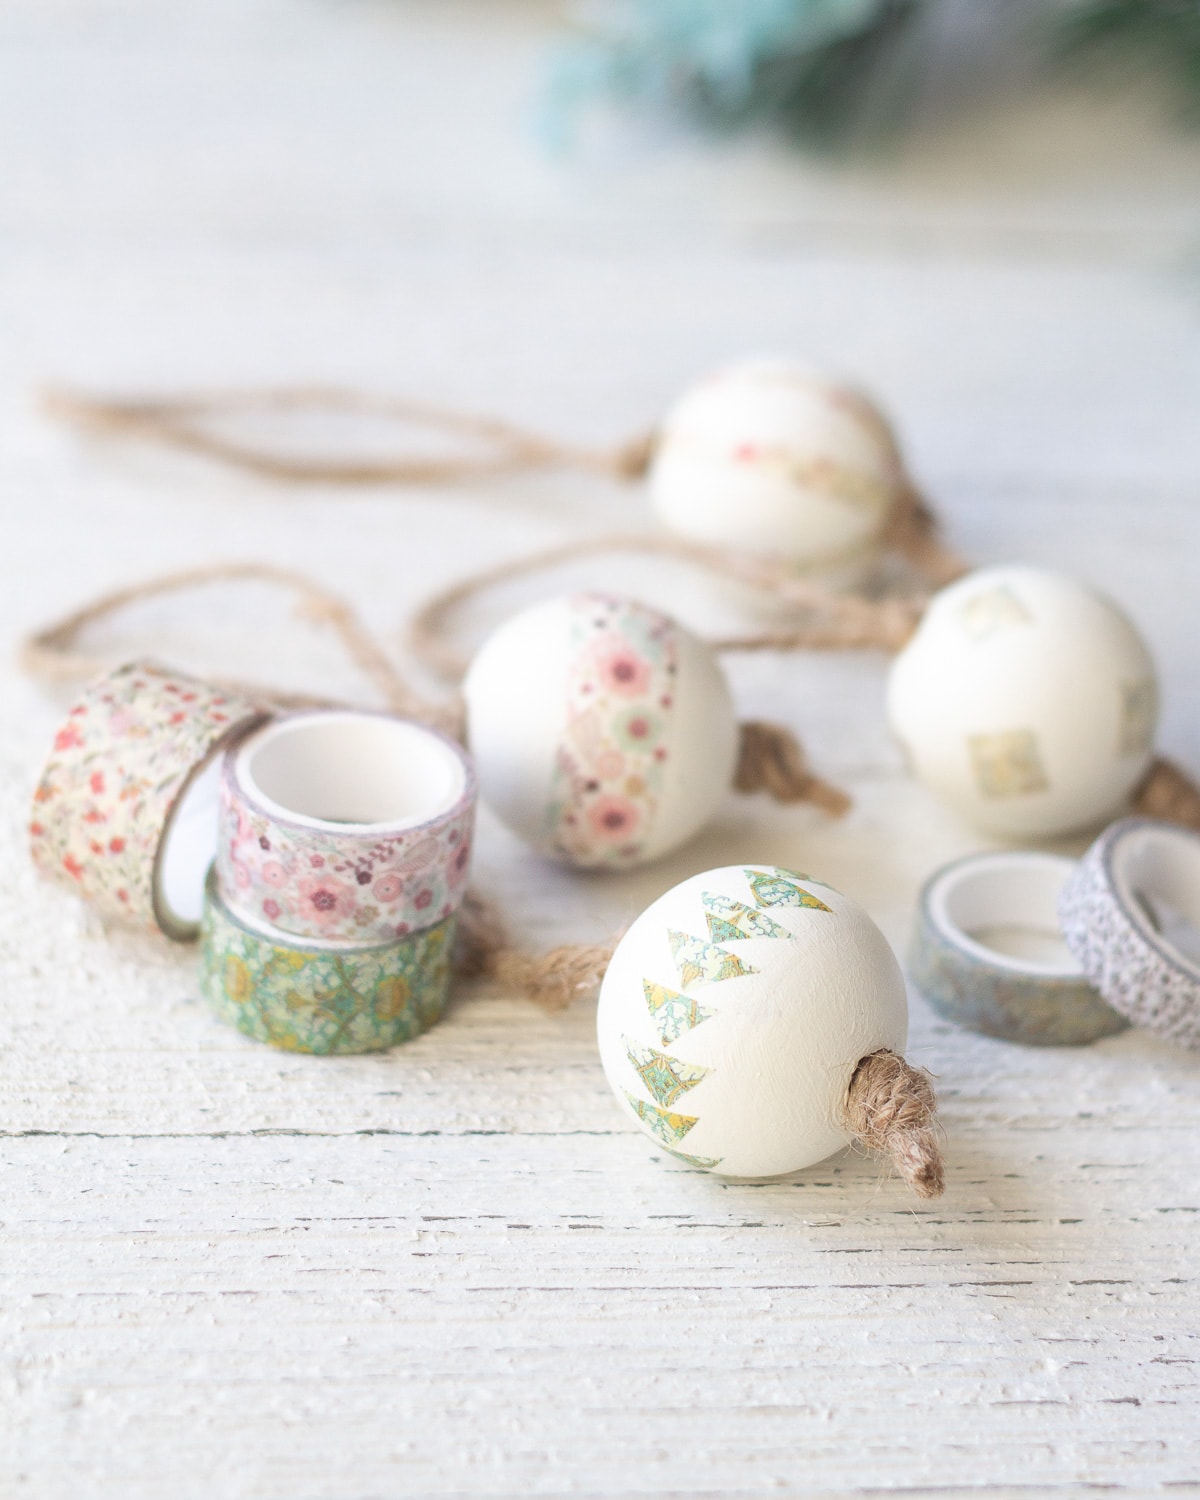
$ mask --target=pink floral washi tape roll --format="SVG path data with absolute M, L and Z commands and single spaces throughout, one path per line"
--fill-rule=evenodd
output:
M 332 942 L 391 942 L 446 919 L 460 905 L 468 878 L 476 798 L 475 776 L 470 759 L 456 743 L 424 725 L 384 714 L 352 710 L 313 710 L 282 717 L 252 733 L 225 757 L 221 786 L 221 816 L 217 868 L 223 899 L 234 912 L 257 927 Z
M 193 938 L 198 932 L 205 876 L 215 852 L 218 752 L 242 731 L 264 717 L 262 708 L 236 695 L 144 661 L 122 667 L 89 686 L 60 729 L 35 794 L 30 830 L 32 859 L 40 872 L 74 890 L 105 916 L 159 929 L 178 941 Z

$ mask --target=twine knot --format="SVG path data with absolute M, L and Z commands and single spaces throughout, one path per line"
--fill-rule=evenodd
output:
M 847 1091 L 846 1121 L 854 1136 L 868 1149 L 890 1157 L 900 1175 L 920 1198 L 935 1198 L 944 1191 L 944 1166 L 936 1133 L 936 1097 L 929 1073 L 913 1067 L 897 1054 L 883 1048 L 861 1059 Z
M 1133 810 L 1139 814 L 1172 822 L 1200 832 L 1200 789 L 1182 770 L 1169 760 L 1158 758 L 1153 763 L 1134 795 Z
M 796 736 L 785 726 L 762 721 L 745 721 L 740 726 L 741 737 L 734 785 L 739 792 L 750 793 L 765 791 L 776 801 L 781 803 L 810 802 L 835 818 L 843 816 L 853 804 L 851 798 L 840 789 L 816 776 L 809 770 L 804 750 Z

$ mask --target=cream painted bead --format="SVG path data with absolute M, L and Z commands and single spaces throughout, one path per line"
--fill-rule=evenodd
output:
M 850 1081 L 861 1058 L 884 1047 L 901 1053 L 907 1036 L 907 994 L 899 966 L 880 930 L 855 902 L 812 878 L 770 866 L 736 865 L 693 876 L 668 891 L 639 916 L 619 943 L 602 984 L 597 1021 L 601 1058 L 609 1083 L 622 1107 L 658 1145 L 687 1163 L 733 1177 L 765 1177 L 802 1170 L 842 1148 L 851 1137 L 843 1118 Z
M 658 433 L 649 479 L 652 504 L 663 526 L 690 539 L 790 562 L 802 571 L 839 568 L 871 555 L 905 482 L 902 462 L 888 422 L 866 396 L 825 373 L 790 359 L 762 358 L 740 362 L 689 389 L 667 414 Z
M 920 780 L 976 826 L 995 834 L 1041 838 L 1087 829 L 1116 816 L 1148 766 L 1154 744 L 1158 707 L 1155 669 L 1146 646 L 1126 615 L 1109 599 L 1071 577 L 1031 567 L 1009 566 L 976 571 L 937 594 L 917 631 L 893 663 L 888 686 L 888 717 Z
M 553 599 L 525 610 L 501 626 L 477 653 L 464 682 L 469 737 L 485 802 L 515 832 L 544 853 L 584 868 L 626 868 L 653 860 L 688 840 L 709 821 L 732 784 L 738 748 L 738 729 L 732 699 L 721 668 L 710 649 L 671 618 L 641 603 L 608 595 L 589 593 Z

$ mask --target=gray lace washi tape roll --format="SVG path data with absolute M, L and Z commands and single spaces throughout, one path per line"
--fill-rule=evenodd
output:
M 1107 1002 L 1135 1025 L 1189 1048 L 1200 1049 L 1200 834 L 1159 820 L 1133 817 L 1114 822 L 1092 845 L 1061 894 L 1059 917 L 1067 941 L 1087 976 Z
M 1083 1045 L 1126 1028 L 1127 1022 L 1093 988 L 1058 927 L 1057 904 L 1060 893 L 1077 868 L 1073 860 L 1037 852 L 1005 851 L 972 855 L 939 869 L 923 886 L 907 960 L 908 976 L 933 1009 L 947 1020 L 990 1036 L 1031 1045 Z
M 207 882 L 201 937 L 201 981 L 203 993 L 218 1015 L 248 1036 L 289 1051 L 329 1055 L 383 1050 L 411 1039 L 439 1020 L 448 997 L 455 919 L 450 917 L 405 938 L 370 947 L 315 942 L 253 927 L 233 913 L 223 900 L 214 871 Z
M 470 758 L 458 744 L 428 726 L 384 713 L 355 710 L 312 710 L 281 716 L 240 741 L 224 759 L 217 864 L 223 901 L 253 925 L 320 942 L 386 943 L 446 920 L 458 909 L 467 887 L 476 801 L 476 781 Z

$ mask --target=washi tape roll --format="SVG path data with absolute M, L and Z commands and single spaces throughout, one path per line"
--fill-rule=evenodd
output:
M 215 853 L 218 751 L 264 715 L 261 707 L 233 694 L 152 664 L 141 662 L 125 666 L 89 686 L 61 726 L 37 789 L 30 828 L 32 858 L 41 873 L 75 891 L 108 917 L 159 929 L 178 941 L 193 938 L 199 928 L 205 875 Z
M 230 908 L 254 924 L 322 942 L 383 943 L 446 920 L 460 905 L 468 879 L 476 798 L 475 778 L 470 759 L 456 743 L 426 726 L 385 714 L 351 710 L 311 710 L 280 717 L 246 737 L 226 756 L 221 779 L 221 821 L 217 865 L 223 895 Z
M 922 889 L 906 966 L 913 984 L 938 1014 L 960 1025 L 993 1037 L 1033 1045 L 1082 1045 L 1124 1029 L 1128 1022 L 1095 991 L 1058 927 L 1057 899 L 1077 868 L 1073 860 L 1042 853 L 1010 851 L 972 855 L 941 868 Z
M 1058 911 L 1065 938 L 1087 976 L 1110 1005 L 1135 1025 L 1187 1047 L 1200 1049 L 1200 835 L 1173 824 L 1145 818 L 1126 818 L 1111 825 L 1090 848 L 1063 891 Z
M 389 1048 L 421 1034 L 439 1019 L 447 1001 L 455 922 L 451 916 L 408 937 L 378 946 L 333 946 L 255 928 L 235 915 L 223 899 L 214 872 L 207 883 L 201 936 L 202 992 L 219 1015 L 248 1036 L 286 1050 L 326 1055 L 367 1052 Z

